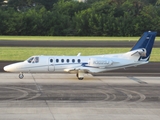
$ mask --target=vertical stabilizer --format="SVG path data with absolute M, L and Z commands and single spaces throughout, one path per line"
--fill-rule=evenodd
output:
M 144 34 L 142 36 L 134 46 L 131 50 L 132 51 L 138 49 L 145 48 L 147 53 L 146 52 L 146 56 L 145 57 L 141 57 L 140 60 L 144 60 L 148 61 L 150 57 L 150 56 L 154 43 L 157 32 L 153 32 L 149 31 L 150 32 L 144 32 Z

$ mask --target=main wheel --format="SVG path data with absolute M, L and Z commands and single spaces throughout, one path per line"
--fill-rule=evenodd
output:
M 76 73 L 76 77 L 78 78 L 78 73 Z
M 20 79 L 23 79 L 24 77 L 23 73 L 20 73 L 19 76 Z
M 77 79 L 82 80 L 85 78 L 81 77 Z

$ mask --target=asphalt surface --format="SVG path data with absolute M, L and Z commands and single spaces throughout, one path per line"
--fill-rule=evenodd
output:
M 73 41 L 46 41 L 48 40 L 44 41 L 26 41 L 14 40 L 16 41 L 12 40 L 0 40 L 0 46 L 5 47 L 3 46 L 19 47 L 131 47 L 137 42 L 135 41 L 117 41 L 119 42 L 115 41 L 75 41 L 77 40 Z M 160 47 L 160 41 L 156 41 L 154 45 L 154 47 Z
M 148 77 L 126 76 L 97 76 L 85 75 L 85 80 L 77 80 L 76 76 L 72 74 L 23 74 L 25 75 L 24 79 L 19 79 L 18 74 L 14 73 L 0 73 L 0 119 L 5 120 L 107 120 L 159 120 L 160 116 L 160 81 L 160 77 Z
M 153 80 L 153 83 L 155 78 L 149 77 L 150 78 L 142 77 L 136 77 L 138 76 L 130 77 L 121 77 L 117 76 L 103 77 L 96 76 L 86 75 L 83 81 L 78 80 L 75 75 L 71 74 L 24 74 L 24 79 L 20 79 L 18 78 L 18 74 L 14 73 L 8 73 L 4 74 L 0 74 L 0 91 L 4 91 L 0 93 L 0 101 L 6 100 L 10 101 L 17 100 L 40 100 L 63 101 L 115 101 L 119 101 L 138 102 L 136 101 L 146 102 L 153 101 L 160 102 L 160 93 L 155 92 L 160 90 L 160 86 L 158 85 L 153 85 L 154 87 L 150 84 L 150 80 Z M 150 95 L 157 93 L 156 94 L 156 98 Z M 15 80 L 13 83 L 13 81 L 9 83 L 7 80 Z M 143 90 L 142 92 L 140 86 L 143 86 Z M 120 84 L 114 84 L 115 81 Z M 2 82 L 4 78 L 5 82 Z M 112 80 L 114 81 L 109 81 Z

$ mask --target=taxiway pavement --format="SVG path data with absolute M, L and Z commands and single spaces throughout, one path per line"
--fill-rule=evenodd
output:
M 99 40 L 95 41 L 96 40 L 90 41 L 76 41 L 78 40 L 70 41 L 60 41 L 62 40 L 57 41 L 43 40 L 45 41 L 39 40 L 41 41 L 27 40 L 0 40 L 0 46 L 1 46 L 5 47 L 3 46 L 19 47 L 131 47 L 138 41 L 113 41 L 115 40 L 111 41 L 103 41 Z M 154 47 L 160 47 L 160 41 L 155 41 Z
M 159 120 L 160 116 L 160 77 L 121 76 L 96 76 L 86 75 L 84 80 L 81 81 L 76 78 L 74 74 L 25 74 L 25 79 L 19 79 L 18 74 L 8 73 L 0 73 L 0 119 L 3 120 L 152 120 Z

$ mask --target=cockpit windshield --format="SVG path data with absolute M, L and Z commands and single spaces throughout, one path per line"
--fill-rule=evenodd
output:
M 39 61 L 39 57 L 32 57 L 27 60 L 29 64 L 30 63 L 38 63 Z

